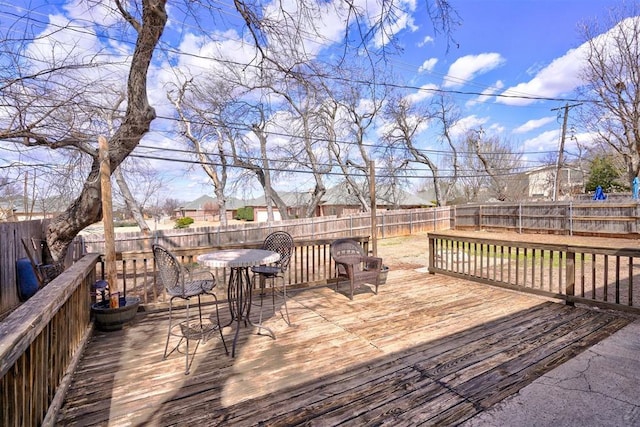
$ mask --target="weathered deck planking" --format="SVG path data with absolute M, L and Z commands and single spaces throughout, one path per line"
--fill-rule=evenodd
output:
M 174 354 L 162 361 L 167 320 L 166 313 L 148 313 L 137 317 L 133 324 L 118 332 L 96 334 L 81 361 L 57 421 L 61 425 L 238 425 L 290 426 L 295 425 L 413 425 L 421 423 L 450 425 L 462 422 L 521 389 L 536 378 L 629 323 L 630 316 L 567 306 L 544 299 L 449 277 L 409 271 L 392 271 L 376 297 L 369 289 L 357 293 L 353 301 L 331 288 L 315 288 L 290 294 L 289 308 L 293 326 L 288 327 L 278 312 L 265 322 L 276 332 L 277 339 L 255 334 L 253 328 L 241 328 L 235 360 L 225 354 L 216 334 L 204 345 L 199 345 L 190 375 L 184 376 L 184 354 Z M 224 328 L 225 338 L 230 345 L 235 328 Z M 221 314 L 228 319 L 228 308 L 222 307 Z

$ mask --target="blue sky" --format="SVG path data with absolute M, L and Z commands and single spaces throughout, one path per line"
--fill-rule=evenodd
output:
M 397 73 L 402 74 L 410 96 L 423 96 L 428 92 L 411 89 L 421 87 L 449 91 L 459 106 L 462 118 L 457 127 L 458 134 L 481 126 L 486 132 L 511 141 L 514 149 L 525 152 L 528 167 L 537 166 L 545 154 L 558 149 L 561 121 L 556 110 L 565 104 L 564 99 L 575 97 L 574 89 L 579 83 L 578 49 L 582 42 L 577 29 L 579 24 L 605 18 L 610 7 L 619 5 L 620 1 L 597 0 L 452 0 L 462 24 L 453 29 L 453 41 L 448 46 L 442 34 L 436 34 L 426 15 L 424 0 L 400 0 L 405 13 L 400 15 L 395 30 L 398 43 L 403 49 L 402 53 L 387 57 Z M 251 60 L 256 54 L 240 44 L 245 34 L 233 28 L 234 17 L 224 3 L 218 3 L 229 19 L 227 27 L 221 27 L 222 19 L 208 30 L 217 43 L 203 38 L 200 29 L 192 22 L 186 25 L 176 17 L 174 3 L 169 1 L 170 22 L 164 40 L 180 51 L 191 55 L 157 55 L 151 71 L 150 97 L 160 116 L 169 116 L 173 114 L 166 97 L 166 84 L 176 77 L 176 69 L 187 70 L 204 69 L 217 66 L 207 57 L 220 57 L 240 62 Z M 169 172 L 172 182 L 164 191 L 168 197 L 190 200 L 206 193 L 212 194 L 211 182 L 196 167 L 185 173 L 182 165 L 157 162 L 156 167 Z M 107 24 L 112 21 L 101 14 L 100 6 L 88 12 L 79 2 L 33 2 L 40 5 L 37 15 L 43 26 L 47 22 L 59 24 L 68 20 L 76 25 L 86 25 L 86 18 Z M 108 52 L 115 59 L 130 52 L 132 46 L 100 38 L 91 31 L 56 31 L 54 36 L 73 43 L 80 37 L 83 52 L 97 51 Z M 339 13 L 327 13 L 321 26 L 323 44 L 307 39 L 309 50 L 331 50 L 328 40 L 339 40 L 342 35 Z M 152 126 L 152 131 L 141 143 L 146 146 L 177 148 L 176 140 L 162 131 L 166 123 L 159 119 Z M 14 13 L 4 13 L 19 7 L 0 0 L 0 25 L 6 28 Z M 114 65 L 110 72 L 115 84 L 124 81 L 126 68 Z M 496 93 L 558 99 L 553 101 L 496 97 Z M 49 52 L 52 45 L 61 42 L 50 37 L 40 41 L 39 52 Z M 312 186 L 311 177 L 291 180 L 300 188 Z M 584 143 L 590 138 L 576 127 L 575 136 Z M 362 0 L 356 3 L 375 11 L 374 3 Z M 6 162 L 13 155 L 3 153 Z M 570 116 L 569 126 L 577 125 Z M 272 3 L 292 5 L 290 1 Z M 573 149 L 570 142 L 567 146 L 568 153 Z M 150 151 L 138 148 L 138 154 Z
M 538 0 L 511 1 L 507 0 L 464 0 L 455 3 L 463 24 L 454 33 L 457 46 L 450 46 L 448 53 L 439 39 L 419 47 L 430 34 L 429 25 L 424 25 L 425 29 L 408 34 L 404 41 L 406 48 L 405 70 L 419 69 L 420 61 L 436 62 L 430 72 L 419 73 L 412 81 L 417 85 L 432 83 L 442 88 L 465 92 L 483 92 L 489 89 L 492 93 L 537 96 L 552 98 L 573 98 L 579 70 L 576 61 L 571 58 L 583 41 L 578 31 L 579 24 L 606 17 L 608 8 L 620 3 L 614 1 Z M 470 125 L 482 125 L 487 131 L 491 130 L 512 141 L 514 145 L 527 153 L 540 151 L 557 150 L 561 120 L 553 109 L 564 106 L 564 101 L 551 101 L 489 98 L 480 103 L 468 103 L 477 97 L 459 94 L 454 97 L 463 110 L 464 119 Z

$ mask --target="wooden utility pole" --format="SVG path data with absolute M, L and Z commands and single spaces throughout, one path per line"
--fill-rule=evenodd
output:
M 371 218 L 371 226 L 372 248 L 372 254 L 374 257 L 377 256 L 377 221 L 376 202 L 375 179 L 375 161 L 370 161 L 369 165 L 370 173 L 369 181 L 370 181 Z
M 105 262 L 106 278 L 111 293 L 118 291 L 118 287 L 116 266 L 115 237 L 113 221 L 112 193 L 110 175 L 110 167 L 108 140 L 101 135 L 98 140 L 99 144 L 99 155 L 102 209 L 105 246 Z
M 563 122 L 561 136 L 560 145 L 556 167 L 556 171 L 554 183 L 554 188 L 553 201 L 557 201 L 559 193 L 560 179 L 560 174 L 564 161 L 564 147 L 566 135 L 566 129 L 567 125 L 569 108 L 581 105 L 582 104 L 577 104 L 569 105 L 568 103 L 563 107 L 564 113 Z M 560 108 L 555 108 L 551 110 L 554 111 L 560 110 Z

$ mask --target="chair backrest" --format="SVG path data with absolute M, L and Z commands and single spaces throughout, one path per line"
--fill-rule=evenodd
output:
M 154 244 L 152 247 L 155 263 L 161 280 L 166 289 L 170 291 L 173 290 L 181 290 L 182 288 L 181 276 L 182 272 L 182 268 L 176 257 L 165 248 L 158 244 Z
M 345 256 L 352 255 L 364 256 L 364 250 L 358 242 L 354 240 L 345 238 L 346 239 L 338 239 L 332 242 L 330 246 L 330 251 L 331 255 L 334 259 Z
M 294 239 L 289 233 L 282 231 L 277 231 L 268 235 L 263 242 L 262 249 L 276 252 L 280 254 L 280 260 L 274 264 L 279 266 L 282 272 L 286 271 L 290 263 L 294 246 Z

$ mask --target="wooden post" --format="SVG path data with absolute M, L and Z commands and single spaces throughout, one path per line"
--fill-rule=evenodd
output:
M 375 162 L 371 160 L 369 164 L 370 166 L 370 189 L 371 211 L 371 226 L 372 248 L 372 255 L 377 258 L 377 221 L 376 202 L 375 179 Z
M 565 287 L 565 291 L 567 299 L 566 301 L 566 305 L 573 306 L 575 305 L 571 297 L 575 296 L 575 249 L 568 249 L 566 253 L 566 271 L 565 276 L 566 282 Z
M 110 166 L 108 142 L 104 136 L 99 136 L 99 158 L 100 168 L 101 194 L 105 247 L 105 262 L 106 278 L 109 285 L 110 292 L 118 292 L 118 287 L 116 267 L 115 238 L 113 222 L 112 191 L 110 177 Z

